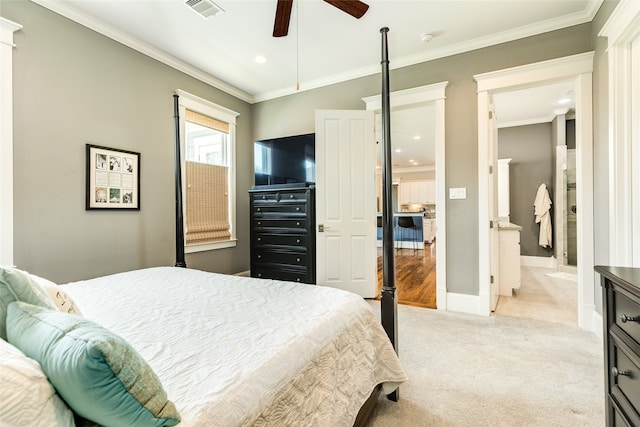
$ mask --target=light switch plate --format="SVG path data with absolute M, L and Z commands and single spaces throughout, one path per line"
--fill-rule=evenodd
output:
M 466 199 L 466 188 L 464 187 L 462 188 L 450 188 L 449 191 L 449 198 L 452 199 Z

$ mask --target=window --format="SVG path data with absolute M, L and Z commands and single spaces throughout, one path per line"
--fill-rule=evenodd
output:
M 235 128 L 237 113 L 185 92 L 178 90 L 180 124 L 183 198 L 185 241 L 185 252 L 189 253 L 234 246 L 236 242 L 235 223 Z

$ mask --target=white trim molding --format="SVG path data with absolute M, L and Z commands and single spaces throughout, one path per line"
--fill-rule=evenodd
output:
M 640 186 L 632 184 L 640 182 L 640 91 L 640 1 L 621 0 L 598 36 L 608 37 L 609 109 L 609 230 L 610 241 L 609 265 L 640 267 L 640 214 Z
M 186 136 L 184 124 L 185 110 L 189 109 L 229 124 L 229 143 L 230 147 L 229 156 L 230 169 L 229 180 L 229 218 L 231 235 L 229 239 L 224 241 L 195 245 L 184 246 L 185 254 L 188 254 L 232 247 L 237 246 L 237 230 L 238 228 L 236 210 L 236 202 L 237 198 L 236 189 L 236 173 L 237 169 L 236 144 L 236 130 L 238 113 L 234 111 L 180 89 L 176 89 L 174 93 L 179 96 L 180 136 L 181 145 L 180 150 L 180 155 L 183 166 L 181 169 L 182 176 L 183 194 L 186 194 L 184 186 L 186 182 L 184 163 L 186 157 L 185 152 Z M 186 232 L 186 203 L 183 206 L 183 218 L 185 218 L 185 234 Z
M 560 80 L 573 81 L 576 98 L 576 145 L 577 149 L 576 174 L 579 184 L 577 192 L 577 203 L 581 210 L 577 223 L 578 241 L 578 324 L 582 329 L 593 331 L 593 318 L 596 281 L 594 274 L 593 187 L 592 79 L 593 63 L 593 51 L 580 54 L 482 74 L 474 76 L 478 86 L 478 170 L 479 282 L 480 312 L 485 315 L 490 315 L 490 277 L 491 253 L 489 245 L 489 181 L 487 177 L 490 163 L 489 154 L 489 137 L 488 120 L 492 93 L 527 86 L 538 85 Z
M 435 167 L 436 189 L 436 206 L 438 206 L 438 218 L 436 236 L 438 255 L 436 259 L 436 304 L 438 310 L 448 311 L 448 305 L 446 267 L 446 202 L 445 147 L 445 90 L 449 81 L 437 83 L 390 93 L 389 103 L 392 110 L 397 107 L 416 106 L 428 104 L 433 104 L 435 108 Z M 363 98 L 367 110 L 380 111 L 382 107 L 380 94 Z
M 246 92 L 235 87 L 161 50 L 149 44 L 107 24 L 75 8 L 71 5 L 62 1 L 56 0 L 31 0 L 31 1 L 94 31 L 133 49 L 168 66 L 184 73 L 211 86 L 219 89 L 235 97 L 247 102 L 251 103 L 255 102 L 254 97 Z
M 0 97 L 1 101 L 0 108 L 0 265 L 14 265 L 13 226 L 13 101 L 13 81 L 12 77 L 13 65 L 13 50 L 15 46 L 13 39 L 14 33 L 22 28 L 22 25 L 0 17 Z

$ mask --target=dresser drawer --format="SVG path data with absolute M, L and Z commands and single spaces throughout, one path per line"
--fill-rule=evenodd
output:
M 617 386 L 637 410 L 640 403 L 640 368 L 616 345 L 615 358 L 612 362 L 612 368 L 609 374 L 613 377 L 611 381 L 613 385 Z
M 282 246 L 296 248 L 304 248 L 306 251 L 307 242 L 307 238 L 306 234 L 277 234 L 257 233 L 253 243 L 256 248 L 263 246 Z
M 620 292 L 614 292 L 615 306 L 615 323 L 629 335 L 634 340 L 638 343 L 640 343 L 640 305 L 624 295 Z
M 281 219 L 261 218 L 257 219 L 252 219 L 252 224 L 255 230 L 259 232 L 262 231 L 276 232 L 279 230 L 285 232 L 289 232 L 296 233 L 294 232 L 302 233 L 306 232 L 306 228 L 308 222 L 301 219 Z
M 302 267 L 306 266 L 307 256 L 306 252 L 292 252 L 286 251 L 264 250 L 257 248 L 252 255 L 254 257 L 253 261 L 258 264 L 282 264 L 290 266 L 297 266 Z
M 309 274 L 303 270 L 299 270 L 283 268 L 274 268 L 257 266 L 252 268 L 251 275 L 253 277 L 296 282 L 303 283 L 310 283 Z
M 292 203 L 293 204 L 281 205 L 262 205 L 254 204 L 252 213 L 254 217 L 264 217 L 277 216 L 298 217 L 296 216 L 306 217 L 308 210 L 308 204 Z
M 266 192 L 262 192 L 253 195 L 253 200 L 256 205 L 273 204 L 281 204 L 307 202 L 307 196 L 306 192 L 279 190 L 281 191 Z

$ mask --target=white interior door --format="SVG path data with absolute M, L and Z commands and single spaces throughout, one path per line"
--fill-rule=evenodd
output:
M 498 229 L 498 185 L 497 172 L 498 168 L 497 129 L 496 123 L 495 110 L 490 97 L 489 118 L 489 123 L 488 127 L 489 135 L 489 163 L 490 167 L 489 180 L 489 193 L 488 197 L 489 203 L 489 216 L 492 226 L 489 231 L 490 245 L 490 270 L 491 277 L 490 284 L 490 293 L 491 311 L 495 311 L 497 305 L 499 294 L 499 255 L 500 251 Z
M 316 268 L 317 284 L 347 290 L 358 294 L 365 298 L 377 297 L 376 194 L 375 184 L 376 160 L 375 154 L 374 117 L 371 111 L 329 110 L 317 110 L 315 123 L 316 139 Z

